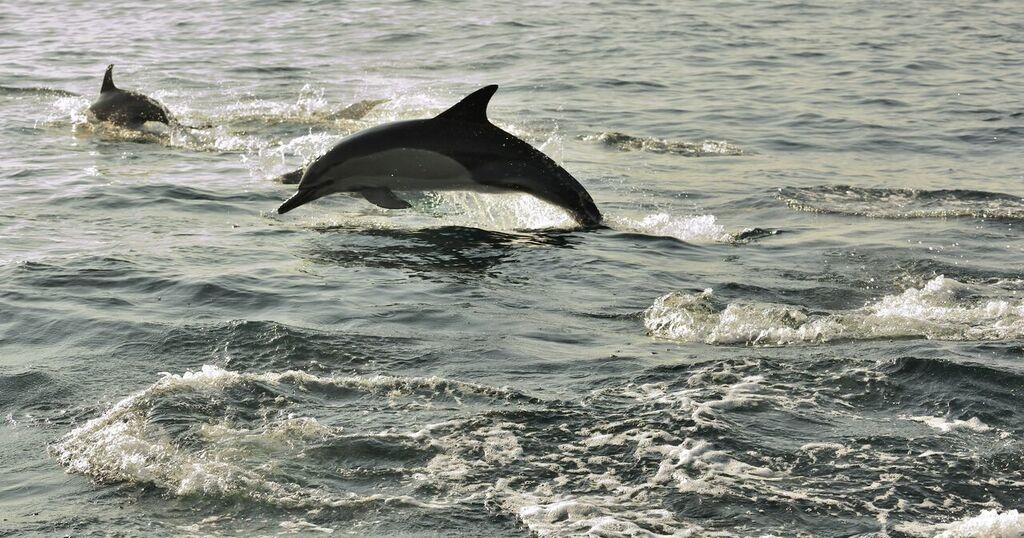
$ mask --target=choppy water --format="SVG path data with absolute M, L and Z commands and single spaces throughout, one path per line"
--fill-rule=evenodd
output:
M 0 15 L 0 418 L 0 535 L 260 536 L 281 534 L 631 536 L 1020 536 L 1024 525 L 1024 268 L 1024 5 L 1019 2 L 763 3 L 581 2 L 503 5 L 472 1 L 358 4 L 222 3 L 7 3 Z M 335 195 L 280 218 L 273 210 L 294 190 L 269 179 L 301 165 L 352 131 L 395 119 L 429 116 L 488 82 L 502 85 L 490 108 L 492 119 L 551 155 L 588 186 L 611 228 L 579 233 L 560 211 L 526 197 L 451 193 L 419 196 L 410 211 L 384 211 L 360 200 Z M 133 133 L 87 124 L 84 113 L 109 62 L 120 86 L 154 95 L 185 123 L 214 127 Z

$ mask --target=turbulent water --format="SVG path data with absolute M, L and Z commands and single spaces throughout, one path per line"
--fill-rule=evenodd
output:
M 284 3 L 270 2 L 8 3 L 0 12 L 0 462 L 0 536 L 250 536 L 344 534 L 379 536 L 1020 536 L 1024 531 L 1024 6 L 1018 1 L 862 3 L 479 2 Z M 412 210 L 387 210 L 338 194 L 279 217 L 274 209 L 295 190 L 273 179 L 310 161 L 348 133 L 397 119 L 428 117 L 490 82 L 502 85 L 489 108 L 492 120 L 555 158 L 587 187 L 606 216 L 607 229 L 579 231 L 562 211 L 523 195 L 428 193 L 411 196 Z M 188 128 L 159 126 L 136 132 L 90 123 L 85 114 L 109 62 L 118 85 L 157 97 Z

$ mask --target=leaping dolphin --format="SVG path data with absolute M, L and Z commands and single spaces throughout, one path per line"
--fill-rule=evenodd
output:
M 435 118 L 395 122 L 364 130 L 346 138 L 306 168 L 299 182 L 298 191 L 277 209 L 282 214 L 324 196 L 337 192 L 359 193 L 370 202 L 383 208 L 402 209 L 412 206 L 398 196 L 392 191 L 465 190 L 481 192 L 524 192 L 565 209 L 583 226 L 592 227 L 600 224 L 602 216 L 589 194 L 575 178 L 550 158 L 520 139 L 490 123 L 486 114 L 487 105 L 499 86 L 489 85 L 476 91 Z
M 97 120 L 109 122 L 123 127 L 140 128 L 145 122 L 152 121 L 171 125 L 170 115 L 163 105 L 151 98 L 138 93 L 120 89 L 115 86 L 112 78 L 113 64 L 107 66 L 99 97 L 88 109 Z

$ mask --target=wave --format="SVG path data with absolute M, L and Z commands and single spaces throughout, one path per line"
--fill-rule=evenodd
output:
M 638 137 L 619 132 L 602 132 L 594 135 L 582 135 L 578 138 L 585 141 L 594 141 L 621 151 L 642 151 L 654 153 L 664 153 L 692 157 L 723 156 L 740 156 L 746 154 L 742 149 L 735 145 L 726 141 L 705 140 L 700 142 L 680 141 L 674 141 L 651 137 Z
M 80 96 L 77 93 L 61 89 L 42 87 L 26 87 L 0 86 L 0 95 L 27 95 L 50 96 L 68 97 L 75 96 Z
M 383 508 L 426 511 L 475 510 L 498 511 L 540 536 L 642 536 L 735 535 L 725 529 L 765 529 L 765 519 L 783 526 L 794 509 L 806 514 L 809 522 L 829 529 L 838 514 L 865 528 L 889 514 L 888 503 L 881 498 L 901 471 L 925 458 L 967 458 L 975 442 L 989 442 L 991 428 L 977 419 L 945 420 L 913 412 L 902 420 L 923 422 L 937 431 L 932 437 L 914 430 L 904 439 L 892 431 L 891 422 L 877 425 L 885 435 L 872 438 L 870 428 L 851 434 L 830 430 L 824 441 L 796 442 L 788 431 L 775 447 L 749 438 L 778 430 L 779 421 L 817 429 L 840 427 L 847 418 L 866 428 L 862 414 L 851 413 L 846 390 L 822 390 L 821 384 L 837 372 L 828 366 L 809 372 L 800 364 L 765 364 L 762 359 L 741 358 L 659 367 L 630 380 L 589 391 L 578 401 L 546 401 L 514 390 L 450 379 L 371 375 L 320 375 L 298 370 L 269 373 L 238 372 L 214 366 L 164 377 L 67 433 L 49 451 L 69 472 L 83 474 L 101 482 L 153 487 L 167 495 L 271 505 L 288 511 L 298 528 L 332 529 L 342 513 Z M 928 507 L 954 500 L 962 505 L 943 512 L 949 519 L 992 502 L 983 488 L 968 493 L 962 486 L 979 480 L 973 468 L 948 469 L 943 465 L 908 495 L 900 520 L 925 519 L 934 533 L 966 526 L 933 524 L 943 516 Z M 1015 516 L 982 513 L 984 521 L 1016 522 Z M 818 382 L 794 386 L 792 378 L 807 375 Z M 838 469 L 847 474 L 838 487 L 834 477 Z M 999 475 L 998 485 L 1015 479 L 1009 475 Z M 959 435 L 953 443 L 943 424 Z M 419 515 L 397 512 L 399 520 Z M 845 359 L 838 372 L 848 372 Z
M 992 509 L 983 510 L 980 514 L 949 523 L 933 525 L 913 523 L 896 524 L 896 530 L 914 536 L 937 538 L 1018 538 L 1024 534 L 1024 515 L 1015 510 L 1008 510 L 1004 512 Z
M 1010 220 L 1024 220 L 1024 198 L 1002 193 L 958 189 L 946 190 L 928 190 L 856 187 L 844 185 L 835 186 L 787 187 L 780 189 L 778 195 L 790 208 L 802 211 L 894 219 L 915 218 L 971 217 L 976 218 Z
M 838 340 L 892 338 L 924 338 L 940 340 L 965 340 L 1002 341 L 1024 337 L 1024 300 L 1000 295 L 1006 291 L 998 286 L 967 285 L 939 275 L 919 288 L 910 288 L 898 294 L 885 296 L 858 309 L 824 314 L 813 314 L 798 306 L 778 304 L 735 302 L 721 304 L 710 289 L 694 294 L 673 292 L 659 298 L 644 313 L 644 324 L 650 335 L 686 342 L 701 342 L 713 344 L 785 345 L 799 343 L 818 343 Z
M 386 376 L 322 376 L 296 370 L 274 373 L 243 373 L 207 365 L 198 371 L 165 375 L 152 385 L 117 402 L 99 416 L 74 429 L 50 447 L 50 453 L 70 472 L 89 476 L 100 482 L 151 486 L 174 496 L 245 500 L 321 516 L 308 523 L 329 529 L 331 510 L 363 510 L 385 505 L 435 509 L 466 502 L 483 503 L 502 509 L 538 535 L 564 536 L 590 532 L 613 536 L 684 535 L 702 528 L 673 516 L 667 509 L 652 508 L 645 498 L 692 470 L 701 474 L 701 481 L 749 475 L 760 481 L 772 472 L 733 460 L 703 441 L 686 438 L 673 450 L 672 438 L 647 429 L 644 420 L 625 431 L 603 414 L 576 435 L 548 445 L 538 445 L 545 437 L 565 435 L 549 425 L 579 419 L 581 410 L 559 410 L 563 404 L 543 402 L 513 390 L 447 379 Z M 734 407 L 754 397 L 756 380 L 745 379 L 725 395 L 709 398 L 694 392 L 684 401 L 654 386 L 629 387 L 591 396 L 670 407 L 672 415 L 712 414 L 725 402 Z M 666 459 L 653 476 L 630 479 L 613 471 L 618 461 L 597 456 L 607 451 L 635 450 L 637 460 L 653 457 Z M 364 419 L 366 405 L 431 422 L 404 433 Z M 294 412 L 316 401 L 321 411 L 334 410 L 329 421 Z M 537 483 L 536 476 L 554 476 L 565 485 Z M 445 420 L 436 414 L 466 409 L 463 416 Z M 665 413 L 648 410 L 637 416 L 662 419 Z M 493 410 L 481 414 L 473 401 Z
M 76 428 L 49 448 L 51 453 L 68 471 L 88 475 L 99 481 L 151 485 L 177 496 L 241 497 L 286 508 L 321 508 L 354 507 L 384 503 L 417 503 L 407 496 L 375 494 L 360 496 L 350 492 L 341 494 L 314 487 L 300 485 L 258 464 L 270 453 L 285 458 L 313 457 L 316 450 L 348 452 L 352 458 L 358 451 L 361 465 L 407 465 L 429 460 L 433 455 L 430 436 L 425 433 L 400 434 L 348 432 L 345 428 L 325 425 L 314 418 L 275 413 L 274 409 L 309 397 L 310 392 L 342 401 L 347 397 L 374 396 L 394 406 L 399 398 L 408 401 L 402 406 L 417 410 L 420 401 L 450 401 L 462 405 L 470 399 L 530 401 L 523 394 L 505 389 L 438 378 L 404 378 L 388 376 L 319 376 L 298 370 L 260 374 L 239 373 L 208 365 L 198 371 L 166 375 L 156 383 L 116 403 L 101 415 Z
M 362 119 L 380 105 L 386 103 L 390 99 L 370 99 L 360 100 L 344 106 L 333 105 L 325 96 L 324 89 L 313 87 L 307 84 L 300 91 L 298 96 L 294 102 L 283 102 L 258 99 L 239 101 L 222 108 L 210 116 L 209 120 L 221 124 L 230 124 L 256 122 L 272 125 L 288 123 L 316 127 L 326 127 L 351 126 L 348 122 Z

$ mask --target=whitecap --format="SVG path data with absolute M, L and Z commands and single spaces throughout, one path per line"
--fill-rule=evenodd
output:
M 887 295 L 858 309 L 812 315 L 800 306 L 751 302 L 720 303 L 709 288 L 698 294 L 674 292 L 658 298 L 644 313 L 644 324 L 650 335 L 681 341 L 718 344 L 779 345 L 822 342 L 844 339 L 860 339 L 918 337 L 940 340 L 978 340 L 1001 341 L 1024 337 L 1024 300 L 998 296 L 999 289 L 991 286 L 967 285 L 939 275 L 919 288 L 909 288 L 898 294 Z

